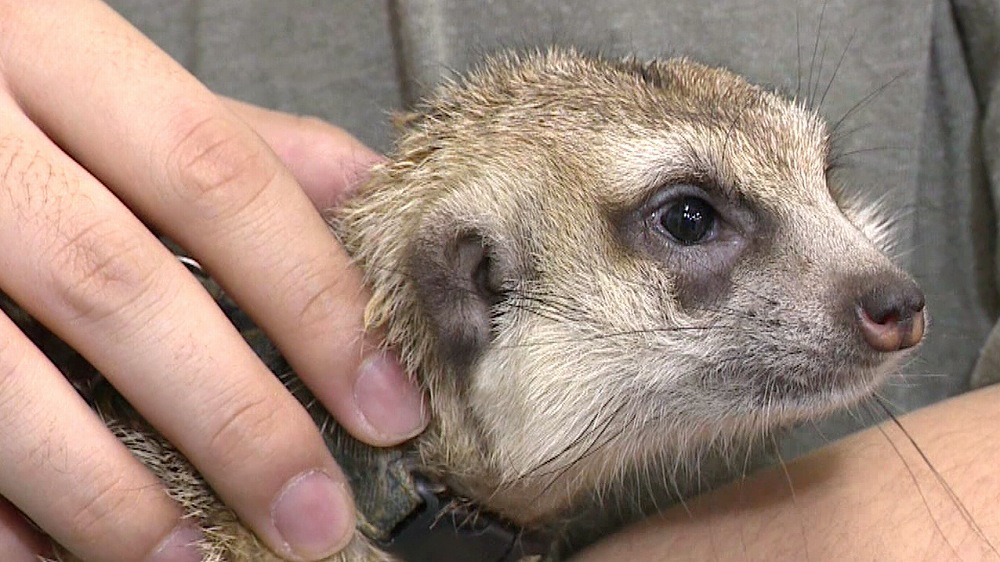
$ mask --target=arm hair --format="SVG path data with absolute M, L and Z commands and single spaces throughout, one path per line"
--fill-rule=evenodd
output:
M 787 465 L 769 469 L 688 502 L 687 511 L 679 505 L 610 537 L 573 559 L 577 562 L 624 560 L 715 561 L 754 560 L 1000 560 L 1000 400 L 1000 387 L 991 387 L 961 396 L 900 417 L 900 422 L 926 455 L 933 470 L 892 420 L 835 443 Z

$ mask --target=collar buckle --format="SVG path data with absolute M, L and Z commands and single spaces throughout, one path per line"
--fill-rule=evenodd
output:
M 542 560 L 549 550 L 550 543 L 545 536 L 525 533 L 507 522 L 467 507 L 462 503 L 438 490 L 425 478 L 415 474 L 413 480 L 417 492 L 423 500 L 423 505 L 393 529 L 390 540 L 378 543 L 382 549 L 406 562 L 519 562 L 525 560 Z

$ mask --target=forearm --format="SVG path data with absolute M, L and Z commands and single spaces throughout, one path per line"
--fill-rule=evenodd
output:
M 787 466 L 787 474 L 778 466 L 688 502 L 689 515 L 680 505 L 607 539 L 578 557 L 578 561 L 615 560 L 897 560 L 1000 559 L 993 545 L 1000 545 L 1000 434 L 1000 388 L 994 387 L 959 397 L 902 417 L 900 421 L 929 459 L 932 470 L 902 432 L 891 421 L 824 448 Z

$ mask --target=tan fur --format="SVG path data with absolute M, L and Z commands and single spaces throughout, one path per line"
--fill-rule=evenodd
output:
M 641 491 L 622 488 L 627 482 L 685 493 L 697 487 L 711 455 L 726 457 L 779 425 L 813 417 L 866 396 L 893 365 L 894 358 L 861 364 L 852 355 L 857 337 L 828 304 L 850 277 L 880 272 L 903 277 L 840 211 L 826 187 L 827 142 L 825 126 L 813 113 L 724 71 L 680 59 L 649 63 L 603 61 L 557 50 L 521 58 L 511 55 L 494 58 L 464 80 L 442 86 L 404 125 L 396 151 L 354 198 L 331 215 L 332 228 L 366 274 L 374 295 L 366 310 L 366 326 L 385 337 L 429 392 L 434 423 L 413 445 L 423 470 L 490 510 L 526 526 L 558 526 L 604 502 L 630 500 Z M 441 326 L 416 283 L 426 272 L 413 263 L 414 255 L 472 234 L 503 268 L 496 281 L 509 297 L 491 313 L 488 337 L 467 363 L 442 350 Z M 636 213 L 663 185 L 711 181 L 721 198 L 750 201 L 774 223 L 732 243 L 740 258 L 697 257 L 696 249 L 657 249 Z M 174 453 L 165 455 L 156 435 L 123 435 L 137 455 L 160 474 L 178 500 L 209 529 L 206 548 L 216 560 L 273 560 Z M 709 299 L 698 297 L 705 271 L 686 289 L 674 262 L 713 271 L 719 261 L 721 285 Z M 337 561 L 377 560 L 380 556 L 359 538 Z M 695 305 L 679 304 L 688 292 Z M 705 252 L 729 252 L 723 244 Z

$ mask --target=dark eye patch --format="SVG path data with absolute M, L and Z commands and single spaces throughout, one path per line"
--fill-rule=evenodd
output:
M 638 205 L 618 216 L 621 241 L 638 258 L 655 262 L 672 278 L 675 298 L 682 308 L 692 310 L 717 304 L 730 289 L 732 272 L 759 231 L 758 208 L 751 202 L 743 200 L 735 190 L 720 187 L 711 182 L 704 183 L 687 177 L 680 180 L 659 185 L 652 194 Z

